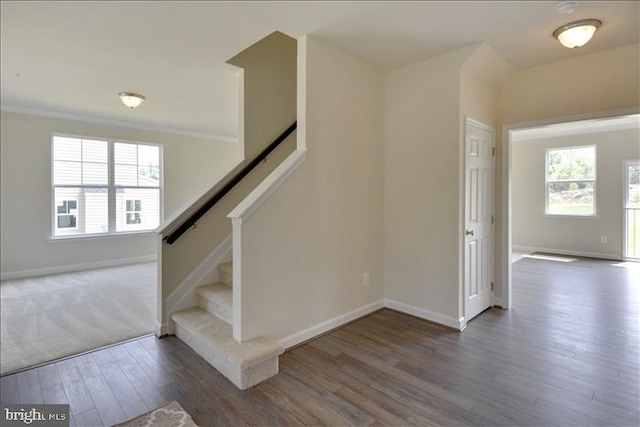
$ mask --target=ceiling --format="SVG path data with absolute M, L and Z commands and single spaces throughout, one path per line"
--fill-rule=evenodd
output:
M 640 1 L 581 1 L 571 15 L 560 15 L 555 9 L 557 1 L 347 1 L 219 2 L 199 1 L 89 2 L 31 1 L 1 1 L 1 6 L 1 103 L 4 111 L 49 112 L 94 118 L 115 123 L 162 128 L 168 131 L 234 138 L 238 133 L 238 70 L 224 62 L 261 38 L 277 30 L 296 38 L 304 34 L 311 34 L 385 71 L 406 65 L 477 42 L 486 42 L 516 70 L 640 42 Z M 554 29 L 568 22 L 586 18 L 598 18 L 604 23 L 588 46 L 573 50 L 563 48 L 551 35 Z M 119 91 L 139 92 L 148 100 L 136 110 L 127 110 L 116 96 Z

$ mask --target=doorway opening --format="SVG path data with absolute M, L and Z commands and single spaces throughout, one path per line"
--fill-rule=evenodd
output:
M 496 299 L 496 304 L 508 309 L 512 307 L 512 249 L 523 246 L 521 241 L 514 241 L 514 206 L 513 155 L 514 144 L 531 139 L 557 138 L 569 135 L 588 135 L 626 129 L 640 129 L 640 115 L 637 108 L 582 116 L 507 125 L 503 128 L 502 140 L 501 187 L 501 212 L 502 220 L 500 232 L 500 268 L 499 277 L 502 297 Z M 583 243 L 581 247 L 568 249 L 559 245 L 550 244 L 546 247 L 544 241 L 538 240 L 524 248 L 531 250 L 552 250 L 555 254 L 587 256 L 620 260 L 624 257 L 626 242 L 623 248 L 623 241 L 634 241 L 623 237 L 622 215 L 620 211 L 622 192 L 622 177 L 620 173 L 620 166 L 624 159 L 635 159 L 640 157 L 640 147 L 636 145 L 617 162 L 614 172 L 618 190 L 606 187 L 598 188 L 597 177 L 595 185 L 596 211 L 589 219 L 582 217 L 582 226 L 600 234 L 588 238 L 587 246 Z M 547 202 L 545 163 L 546 159 L 543 154 L 536 159 L 543 169 L 538 171 L 537 186 L 538 195 L 531 194 L 543 207 L 536 212 L 541 221 L 561 223 L 558 233 L 562 236 L 579 233 L 575 232 L 575 223 L 569 227 L 569 222 L 549 215 L 545 208 Z M 605 215 L 602 209 L 608 206 L 606 199 L 618 200 L 613 209 L 617 210 L 616 214 L 607 213 L 607 219 L 613 214 L 618 225 L 599 228 L 594 225 Z M 606 159 L 609 150 L 600 150 Z M 638 223 L 640 226 L 640 213 L 638 213 Z

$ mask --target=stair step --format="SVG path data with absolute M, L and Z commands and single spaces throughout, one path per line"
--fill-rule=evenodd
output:
M 276 342 L 267 338 L 259 337 L 240 343 L 233 339 L 231 326 L 197 306 L 173 314 L 172 318 L 175 323 L 175 334 L 183 341 L 239 388 L 243 390 L 251 387 L 277 374 L 278 370 L 278 356 L 283 353 L 283 348 Z
M 218 270 L 220 277 L 220 281 L 230 286 L 233 286 L 233 262 L 226 262 L 218 265 Z
M 224 283 L 215 283 L 202 286 L 197 289 L 198 301 L 198 306 L 227 323 L 231 325 L 232 323 L 232 302 L 233 292 L 231 287 Z

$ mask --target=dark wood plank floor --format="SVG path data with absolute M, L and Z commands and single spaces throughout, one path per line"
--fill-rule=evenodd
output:
M 246 391 L 239 391 L 184 344 L 174 337 L 161 340 L 149 337 L 1 378 L 1 402 L 6 403 L 71 403 L 72 426 L 110 425 L 139 415 L 172 400 L 178 400 L 199 425 L 421 425 L 638 425 L 640 421 L 640 263 L 631 267 L 615 266 L 616 262 L 582 259 L 567 263 L 526 258 L 514 264 L 514 310 L 491 309 L 469 323 L 463 334 L 416 318 L 385 309 L 292 350 L 280 357 L 280 375 Z

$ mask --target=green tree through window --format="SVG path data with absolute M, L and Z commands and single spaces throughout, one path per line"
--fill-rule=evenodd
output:
M 546 213 L 553 215 L 596 215 L 595 199 L 596 181 L 596 151 L 595 146 L 576 147 L 547 150 L 546 166 Z

